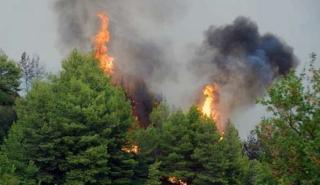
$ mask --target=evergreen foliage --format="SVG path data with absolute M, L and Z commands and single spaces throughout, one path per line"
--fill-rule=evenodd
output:
M 3 147 L 3 153 L 9 157 L 11 161 L 16 161 L 22 165 L 16 164 L 18 172 L 23 171 L 23 165 L 31 164 L 38 169 L 35 173 L 36 180 L 42 184 L 130 184 L 131 179 L 135 165 L 132 155 L 122 151 L 122 147 L 126 142 L 126 132 L 131 126 L 132 120 L 130 103 L 126 100 L 123 91 L 110 85 L 109 79 L 102 73 L 92 56 L 83 55 L 75 51 L 63 64 L 63 69 L 60 75 L 52 78 L 51 82 L 39 82 L 35 83 L 29 93 L 17 103 L 17 111 L 19 119 L 15 128 L 11 129 L 9 137 Z M 18 154 L 10 155 L 18 151 Z
M 3 141 L 3 140 L 7 133 L 11 125 L 16 119 L 16 115 L 14 107 L 14 103 L 16 98 L 18 97 L 18 93 L 19 89 L 21 72 L 17 65 L 11 60 L 9 60 L 7 56 L 1 53 L 0 54 L 0 145 Z
M 169 114 L 164 105 L 160 105 L 152 114 L 151 119 L 158 118 L 155 123 L 144 131 L 140 131 L 137 135 L 141 149 L 140 155 L 152 162 L 157 161 L 161 162 L 159 169 L 162 176 L 161 178 L 163 183 L 168 183 L 170 177 L 174 177 L 179 180 L 188 184 L 243 184 L 245 177 L 245 171 L 247 163 L 247 158 L 243 154 L 240 140 L 235 129 L 231 126 L 226 132 L 225 138 L 221 140 L 221 137 L 217 130 L 213 121 L 202 116 L 195 107 L 191 108 L 189 112 L 185 114 L 179 111 Z
M 230 122 L 224 133 L 219 133 L 213 120 L 201 114 L 196 107 L 192 107 L 186 112 L 170 110 L 166 104 L 157 105 L 150 116 L 150 125 L 146 128 L 136 127 L 132 114 L 132 108 L 123 91 L 111 83 L 109 78 L 102 72 L 93 56 L 74 51 L 63 63 L 61 73 L 46 80 L 35 81 L 26 96 L 18 98 L 20 71 L 16 64 L 4 55 L 0 55 L 0 140 L 2 143 L 0 153 L 0 185 L 52 185 L 56 184 L 75 185 L 166 185 L 170 184 L 221 185 L 268 185 L 281 184 L 285 185 L 320 184 L 320 70 L 314 67 L 315 57 L 313 58 L 309 69 L 298 75 L 292 72 L 278 80 L 269 88 L 267 96 L 260 101 L 271 113 L 268 117 L 264 118 L 243 144 L 235 127 Z

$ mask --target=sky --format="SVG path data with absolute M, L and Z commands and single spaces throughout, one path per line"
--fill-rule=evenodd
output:
M 175 47 L 182 48 L 194 43 L 197 44 L 203 40 L 203 33 L 211 25 L 219 26 L 230 23 L 238 16 L 245 16 L 250 18 L 257 23 L 261 34 L 271 32 L 280 37 L 289 45 L 293 47 L 296 55 L 300 61 L 299 69 L 309 60 L 309 53 L 314 52 L 320 55 L 320 0 L 270 0 L 266 1 L 254 0 L 198 0 L 196 1 L 186 0 L 186 9 L 184 14 L 178 17 L 178 19 L 173 25 L 171 24 L 164 28 L 164 35 L 170 39 Z M 57 17 L 53 9 L 55 0 L 0 0 L 0 48 L 11 58 L 18 61 L 23 51 L 25 51 L 30 54 L 36 54 L 40 56 L 42 62 L 46 67 L 47 71 L 55 73 L 59 71 L 61 62 L 64 57 L 59 50 L 57 26 Z M 264 112 L 262 107 L 254 106 L 245 111 L 235 115 L 236 124 L 242 137 L 245 137 L 259 120 Z

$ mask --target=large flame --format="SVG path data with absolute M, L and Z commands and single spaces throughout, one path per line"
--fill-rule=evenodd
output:
M 111 75 L 113 73 L 114 67 L 113 61 L 114 59 L 110 56 L 108 54 L 108 50 L 107 45 L 110 39 L 109 26 L 109 20 L 108 16 L 104 13 L 100 12 L 102 13 L 98 13 L 97 16 L 100 19 L 101 23 L 100 28 L 98 32 L 95 36 L 94 41 L 94 51 L 95 57 L 99 60 L 100 64 L 100 66 L 104 72 L 105 72 L 109 75 Z
M 217 129 L 221 132 L 219 133 L 223 133 L 223 128 L 220 121 L 220 115 L 218 107 L 219 99 L 219 90 L 218 85 L 214 84 L 212 85 L 206 85 L 202 91 L 203 95 L 204 98 L 202 103 L 199 108 L 203 115 L 209 118 L 211 118 L 215 121 Z

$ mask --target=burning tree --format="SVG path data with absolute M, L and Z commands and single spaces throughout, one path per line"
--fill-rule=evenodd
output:
M 236 130 L 232 127 L 226 128 L 225 139 L 221 141 L 219 132 L 211 119 L 206 119 L 194 106 L 188 113 L 176 112 L 169 114 L 163 106 L 159 106 L 151 115 L 152 125 L 145 130 L 139 130 L 135 137 L 140 147 L 140 152 L 138 155 L 145 159 L 147 164 L 151 164 L 155 161 L 160 161 L 159 170 L 162 175 L 160 178 L 163 183 L 180 184 L 231 184 L 238 184 L 244 182 L 245 170 L 247 163 L 247 158 L 242 155 L 241 143 Z
M 114 60 L 108 53 L 108 49 L 107 45 L 110 40 L 109 25 L 109 20 L 108 16 L 105 13 L 101 12 L 97 14 L 97 15 L 101 22 L 100 28 L 94 39 L 94 53 L 95 57 L 99 60 L 101 69 L 107 74 L 110 75 L 113 73 L 114 69 L 114 65 L 113 60 Z
M 109 19 L 106 13 L 101 12 L 96 15 L 100 20 L 100 28 L 98 32 L 95 36 L 93 41 L 94 47 L 94 52 L 95 58 L 99 61 L 99 65 L 106 75 L 111 77 L 113 84 L 119 86 L 125 90 L 126 96 L 130 99 L 133 110 L 133 115 L 135 116 L 142 127 L 147 127 L 149 123 L 149 114 L 151 113 L 153 105 L 156 101 L 153 95 L 149 92 L 143 79 L 140 79 L 139 77 L 127 74 L 118 69 L 114 62 L 114 58 L 109 55 L 109 50 L 107 46 L 109 42 L 111 37 L 109 31 Z
M 203 115 L 209 118 L 214 120 L 215 123 L 217 128 L 220 132 L 222 134 L 224 130 L 225 124 L 225 123 L 220 122 L 222 121 L 220 117 L 221 117 L 219 107 L 219 89 L 217 84 L 212 84 L 214 85 L 206 85 L 203 89 L 203 95 L 202 99 L 203 102 L 199 104 L 199 109 Z

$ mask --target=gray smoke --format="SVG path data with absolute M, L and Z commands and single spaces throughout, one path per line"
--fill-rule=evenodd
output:
M 211 26 L 205 33 L 205 39 L 198 52 L 192 66 L 196 76 L 205 76 L 208 83 L 217 83 L 221 89 L 220 94 L 220 109 L 227 114 L 231 113 L 235 110 L 247 105 L 254 103 L 257 98 L 263 95 L 267 87 L 278 77 L 286 74 L 298 64 L 292 48 L 290 47 L 276 36 L 272 34 L 261 35 L 256 24 L 245 17 L 237 17 L 232 24 L 220 27 Z
M 161 34 L 163 27 L 172 23 L 181 16 L 185 8 L 183 4 L 178 3 L 178 0 L 165 0 L 161 1 L 155 0 L 141 0 L 137 1 L 127 0 L 57 0 L 55 4 L 55 10 L 58 16 L 59 46 L 65 55 L 75 48 L 87 51 L 91 51 L 92 47 L 90 43 L 98 28 L 99 22 L 96 16 L 97 12 L 103 11 L 107 13 L 110 18 L 110 22 L 111 42 L 109 46 L 111 55 L 115 57 L 117 65 L 124 72 L 146 79 L 147 83 L 154 80 L 161 80 L 169 75 L 153 75 L 155 73 L 169 73 L 171 68 L 169 59 L 171 54 L 170 47 L 163 47 L 169 43 Z
M 267 87 L 278 77 L 287 73 L 298 64 L 293 53 L 293 49 L 276 36 L 271 34 L 260 35 L 257 24 L 244 17 L 238 17 L 232 24 L 220 27 L 211 26 L 205 33 L 204 42 L 198 47 L 177 56 L 174 49 L 170 47 L 170 40 L 162 35 L 163 28 L 170 25 L 181 18 L 189 3 L 176 0 L 141 0 L 137 1 L 127 0 L 56 0 L 55 7 L 58 16 L 59 34 L 60 38 L 59 46 L 65 55 L 74 48 L 90 52 L 92 48 L 90 41 L 98 28 L 99 22 L 96 16 L 97 12 L 104 11 L 108 14 L 110 21 L 111 42 L 109 46 L 111 55 L 115 58 L 116 64 L 122 74 L 116 77 L 117 82 L 127 89 L 127 95 L 137 97 L 138 105 L 133 105 L 141 111 L 136 114 L 142 116 L 140 120 L 144 127 L 148 121 L 146 117 L 152 109 L 152 100 L 160 94 L 170 103 L 178 107 L 185 108 L 196 102 L 204 85 L 212 83 L 218 84 L 220 88 L 219 109 L 224 113 L 223 117 L 227 119 L 231 113 L 245 106 L 252 105 L 256 99 L 264 94 Z
M 110 50 L 110 55 L 114 57 L 116 66 L 119 71 L 113 76 L 113 81 L 124 88 L 127 92 L 128 97 L 132 100 L 134 111 L 140 122 L 144 128 L 148 123 L 148 117 L 152 109 L 154 102 L 158 100 L 159 94 L 153 95 L 158 92 L 150 87 L 155 86 L 176 77 L 173 70 L 174 63 L 172 63 L 173 55 L 168 39 L 162 35 L 163 27 L 169 25 L 182 15 L 186 7 L 177 0 L 165 0 L 161 1 L 155 0 L 142 0 L 138 1 L 126 0 L 57 0 L 55 3 L 55 10 L 58 16 L 59 46 L 64 55 L 68 54 L 72 49 L 76 48 L 89 53 L 92 49 L 91 43 L 100 23 L 96 15 L 100 11 L 106 12 L 110 20 L 110 26 L 111 40 L 108 46 Z

